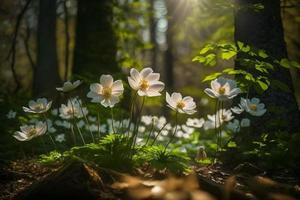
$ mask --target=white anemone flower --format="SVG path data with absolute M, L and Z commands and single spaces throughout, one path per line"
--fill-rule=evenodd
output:
M 36 101 L 32 100 L 29 101 L 28 107 L 23 107 L 23 110 L 26 112 L 32 113 L 36 113 L 38 114 L 47 112 L 51 107 L 52 103 L 52 101 L 49 101 L 45 98 L 38 98 Z
M 75 117 L 76 118 L 82 118 L 83 116 L 88 114 L 88 112 L 87 108 L 83 107 L 81 107 L 81 100 L 79 100 L 75 98 L 68 100 L 67 105 L 63 104 L 61 106 L 59 109 L 59 116 L 63 119 L 71 119 Z
M 8 120 L 9 119 L 14 119 L 16 116 L 17 112 L 13 111 L 14 110 L 9 110 L 9 111 L 6 116 Z
M 142 122 L 146 125 L 148 126 L 152 124 L 153 120 L 153 117 L 149 115 L 145 115 L 141 117 L 141 122 Z
M 190 127 L 199 128 L 201 128 L 205 122 L 205 121 L 202 117 L 201 119 L 195 118 L 188 118 L 186 122 L 186 125 Z
M 240 124 L 239 120 L 235 119 L 233 121 L 228 123 L 226 126 L 226 128 L 235 133 L 240 131 Z
M 221 110 L 217 111 L 216 115 L 209 115 L 207 116 L 210 121 L 211 121 L 214 126 L 219 127 L 226 122 L 232 121 L 231 120 L 235 117 L 231 114 L 233 113 L 229 110 L 223 109 L 219 109 Z
M 42 135 L 46 133 L 47 129 L 47 124 L 44 122 L 38 122 L 34 125 L 24 125 L 20 127 L 20 131 L 15 132 L 13 136 L 14 137 L 18 140 L 21 141 L 28 141 L 34 138 Z
M 160 93 L 164 88 L 165 86 L 163 82 L 159 81 L 160 75 L 159 73 L 153 73 L 153 70 L 150 68 L 144 68 L 139 73 L 136 69 L 132 68 L 130 71 L 130 75 L 128 78 L 129 85 L 130 85 L 132 89 L 136 90 L 139 96 L 146 96 L 150 97 L 159 96 L 162 94 Z
M 249 113 L 253 116 L 260 116 L 264 115 L 267 110 L 266 111 L 265 106 L 262 102 L 261 104 L 260 101 L 258 98 L 254 98 L 250 99 L 241 98 L 241 100 L 239 106 L 237 106 L 231 109 L 234 113 L 239 114 L 240 114 L 244 111 L 245 111 Z
M 183 98 L 181 94 L 179 93 L 172 93 L 171 97 L 167 91 L 166 96 L 166 100 L 168 104 L 168 108 L 169 107 L 173 110 L 180 113 L 185 113 L 190 115 L 195 113 L 198 112 L 194 109 L 196 109 L 196 105 L 192 97 L 188 96 L 187 96 Z
M 82 82 L 79 80 L 74 81 L 73 83 L 69 81 L 64 82 L 63 86 L 61 87 L 56 88 L 57 91 L 64 92 L 69 92 L 77 88 Z
M 254 116 L 260 116 L 264 115 L 266 111 L 265 106 L 262 102 L 261 104 L 260 101 L 258 98 L 247 99 L 241 98 L 241 105 L 245 110 L 247 112 Z
M 233 98 L 238 95 L 241 91 L 237 86 L 236 82 L 234 80 L 223 78 L 225 77 L 221 77 L 211 81 L 211 88 L 206 88 L 205 91 L 206 94 L 213 98 L 216 98 L 221 101 L 225 101 Z
M 60 143 L 64 142 L 65 140 L 66 142 L 65 135 L 66 134 L 60 134 L 55 137 L 55 141 L 59 142 Z
M 94 83 L 90 85 L 90 91 L 87 95 L 87 97 L 92 98 L 91 102 L 97 103 L 101 103 L 104 107 L 111 107 L 111 108 L 117 103 L 120 101 L 120 97 L 123 93 L 124 89 L 123 84 L 121 80 L 114 81 L 112 76 L 110 75 L 101 75 L 100 80 L 100 84 L 98 83 Z
M 249 127 L 251 122 L 250 123 L 250 119 L 246 118 L 243 118 L 241 121 L 240 125 L 242 126 L 240 127 Z

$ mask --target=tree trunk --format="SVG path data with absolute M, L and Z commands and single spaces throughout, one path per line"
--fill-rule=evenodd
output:
M 167 89 L 172 90 L 174 86 L 174 58 L 173 53 L 174 33 L 174 27 L 175 15 L 175 11 L 174 7 L 176 4 L 171 0 L 166 0 L 166 4 L 168 15 L 167 13 L 168 23 L 168 27 L 166 33 L 166 42 L 167 48 L 165 52 L 165 59 L 164 57 L 165 63 L 165 82 Z
M 39 3 L 38 29 L 37 32 L 37 65 L 34 71 L 33 86 L 33 90 L 34 96 L 53 96 L 55 93 L 55 87 L 59 85 L 60 81 L 58 70 L 57 52 L 56 45 L 56 0 L 40 0 Z
M 117 46 L 116 39 L 112 24 L 113 20 L 113 6 L 111 0 L 78 0 L 77 22 L 76 31 L 76 39 L 74 55 L 74 73 L 77 75 L 83 76 L 92 80 L 98 80 L 101 74 L 114 73 L 121 72 L 116 61 Z
M 153 46 L 151 54 L 151 64 L 154 71 L 158 70 L 157 69 L 157 50 L 156 33 L 156 26 L 155 15 L 155 11 L 154 6 L 155 0 L 150 0 L 149 12 L 150 12 L 149 22 L 150 32 L 150 37 L 151 43 Z
M 240 41 L 258 48 L 266 50 L 268 54 L 278 59 L 285 58 L 287 57 L 287 52 L 284 37 L 281 17 L 280 0 L 236 0 L 237 4 L 240 9 L 235 12 L 235 41 Z M 294 89 L 290 73 L 290 71 L 284 68 L 275 65 L 275 70 L 270 73 L 269 78 L 272 80 L 276 79 L 286 84 L 292 92 L 290 93 L 271 87 L 261 95 L 258 94 L 254 91 L 250 91 L 250 97 L 259 97 L 266 106 L 267 108 L 267 113 L 262 117 L 253 118 L 252 125 L 253 130 L 252 130 L 251 134 L 260 134 L 266 131 L 281 131 L 279 130 L 295 132 L 299 130 L 300 123 L 299 120 L 299 112 L 296 100 L 294 94 Z M 264 5 L 264 9 L 258 12 L 248 8 L 257 3 L 260 3 Z M 236 68 L 240 68 L 239 63 L 236 63 Z M 245 55 L 238 55 L 239 57 L 243 57 Z

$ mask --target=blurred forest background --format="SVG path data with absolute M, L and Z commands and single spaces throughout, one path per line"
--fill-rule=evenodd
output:
M 160 72 L 168 90 L 176 90 L 198 98 L 198 105 L 203 108 L 201 115 L 209 112 L 208 99 L 204 96 L 202 91 L 207 85 L 201 82 L 204 77 L 213 71 L 226 67 L 234 66 L 233 62 L 220 62 L 217 68 L 204 68 L 198 63 L 193 63 L 192 59 L 207 42 L 234 42 L 234 20 L 236 9 L 236 1 L 210 0 L 15 0 L 0 0 L 0 81 L 1 101 L 12 104 L 16 101 L 26 102 L 28 98 L 43 96 L 54 98 L 55 94 L 55 87 L 59 86 L 64 81 L 74 79 L 82 79 L 88 83 L 99 79 L 100 75 L 106 73 L 119 74 L 120 77 L 125 77 L 123 72 L 127 73 L 129 68 L 153 67 L 155 71 Z M 281 13 L 288 53 L 290 59 L 300 62 L 300 3 L 296 0 L 281 0 Z M 300 71 L 291 70 L 298 102 L 300 101 Z

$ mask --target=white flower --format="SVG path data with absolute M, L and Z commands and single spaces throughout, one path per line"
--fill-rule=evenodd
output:
M 197 128 L 201 128 L 203 125 L 205 121 L 203 118 L 199 119 L 195 118 L 188 118 L 186 124 L 188 126 Z
M 235 117 L 231 114 L 233 113 L 229 110 L 223 109 L 219 109 L 221 110 L 217 111 L 216 115 L 208 115 L 208 118 L 212 123 L 215 128 L 215 126 L 216 124 L 216 127 L 220 127 L 224 122 L 228 122 L 232 120 Z
M 38 98 L 36 101 L 30 100 L 28 105 L 30 106 L 26 107 L 23 107 L 23 109 L 25 112 L 34 113 L 43 113 L 47 112 L 50 108 L 52 104 L 52 101 L 49 101 L 45 98 Z
M 181 125 L 181 128 L 184 132 L 188 134 L 192 134 L 195 130 L 194 128 L 189 127 L 185 125 Z
M 264 115 L 266 111 L 265 106 L 262 102 L 261 104 L 260 101 L 258 98 L 247 99 L 241 98 L 241 105 L 245 110 L 247 112 L 254 116 L 260 116 Z
M 82 120 L 81 120 L 78 122 L 77 123 L 78 128 L 82 128 L 85 124 L 86 123 Z
M 88 115 L 88 120 L 92 122 L 96 122 L 97 121 L 97 117 L 89 116 Z
M 239 114 L 240 114 L 245 111 L 249 113 L 254 116 L 260 116 L 264 115 L 266 111 L 265 106 L 262 102 L 261 104 L 260 101 L 258 98 L 252 98 L 251 100 L 249 99 L 241 98 L 241 100 L 239 106 L 237 106 L 231 109 L 234 113 Z
M 52 121 L 49 119 L 47 119 L 47 128 L 48 132 L 53 133 L 57 132 L 56 131 L 55 127 L 53 125 Z
M 168 104 L 168 108 L 169 107 L 177 112 L 181 113 L 185 113 L 190 115 L 195 113 L 196 111 L 196 105 L 192 97 L 188 96 L 187 96 L 183 98 L 181 94 L 179 93 L 172 93 L 171 97 L 167 91 L 166 96 L 166 100 Z
M 234 118 L 233 122 L 229 122 L 226 126 L 226 128 L 230 130 L 235 133 L 235 132 L 239 132 L 240 130 L 240 124 L 239 120 L 235 119 Z
M 68 100 L 67 105 L 63 104 L 61 106 L 59 109 L 60 114 L 59 116 L 64 119 L 71 119 L 75 117 L 78 118 L 82 118 L 83 116 L 88 114 L 88 112 L 87 108 L 83 107 L 81 109 L 81 105 L 80 101 L 82 101 L 75 98 L 74 99 Z
M 153 118 L 154 117 L 147 115 L 145 115 L 141 117 L 141 122 L 145 123 L 144 124 L 148 126 L 151 125 L 153 121 L 152 122 Z
M 65 82 L 62 87 L 56 88 L 57 91 L 64 92 L 68 92 L 73 90 L 79 86 L 82 82 L 79 80 L 75 81 L 73 83 L 69 81 Z
M 241 127 L 249 127 L 250 125 L 250 119 L 246 118 L 243 118 L 241 121 Z
M 124 89 L 123 84 L 121 80 L 113 81 L 113 77 L 110 75 L 101 75 L 100 80 L 100 84 L 98 83 L 94 83 L 90 85 L 90 91 L 87 95 L 87 97 L 92 98 L 91 102 L 97 103 L 101 103 L 104 107 L 112 107 L 117 103 L 120 101 L 120 97 L 123 93 Z
M 14 119 L 16 116 L 16 112 L 12 110 L 10 110 L 7 114 L 7 116 L 6 114 L 7 119 Z
M 215 125 L 213 121 L 209 120 L 205 121 L 205 122 L 203 126 L 204 130 L 214 129 L 215 127 Z
M 35 137 L 41 136 L 41 135 L 45 134 L 47 130 L 47 126 L 46 123 L 42 122 L 38 122 L 34 125 L 24 125 L 20 127 L 20 131 L 15 132 L 13 136 L 14 137 L 18 140 L 21 141 L 28 141 Z
M 146 129 L 146 127 L 144 126 L 139 126 L 138 131 L 140 133 L 144 133 Z
M 62 142 L 66 141 L 65 138 L 65 134 L 60 134 L 55 137 L 55 141 L 62 143 Z
M 146 96 L 150 97 L 159 96 L 162 94 L 160 92 L 164 89 L 164 85 L 165 86 L 163 82 L 159 81 L 160 75 L 159 73 L 153 73 L 153 70 L 150 68 L 145 68 L 139 72 L 135 69 L 133 67 L 130 71 L 130 77 L 128 77 L 128 82 L 132 89 L 136 90 L 139 96 Z
M 237 86 L 236 82 L 233 80 L 221 77 L 212 81 L 211 82 L 211 88 L 206 88 L 205 91 L 206 94 L 213 98 L 218 98 L 218 100 L 223 101 L 234 98 L 234 97 L 238 95 L 241 91 Z

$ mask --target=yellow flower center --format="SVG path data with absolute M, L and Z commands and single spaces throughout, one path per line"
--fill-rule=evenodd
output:
M 185 103 L 183 101 L 179 101 L 176 106 L 178 109 L 183 109 L 185 107 Z
M 73 108 L 69 108 L 71 109 L 67 110 L 67 114 L 69 115 L 73 115 L 74 113 Z
M 256 111 L 257 109 L 257 105 L 255 104 L 250 104 L 249 107 L 251 110 Z
M 224 95 L 225 93 L 225 87 L 220 87 L 219 90 L 219 94 Z
M 140 81 L 140 89 L 143 91 L 147 90 L 149 87 L 149 82 L 148 81 L 143 79 L 143 80 Z
M 37 134 L 37 133 L 36 129 L 32 128 L 34 129 L 31 129 L 28 133 L 29 138 L 31 136 L 33 136 Z
M 112 94 L 112 89 L 110 88 L 103 88 L 102 95 L 105 99 L 107 99 L 111 98 Z
M 40 110 L 44 109 L 44 105 L 40 103 L 41 104 L 36 104 L 35 107 L 36 110 Z

